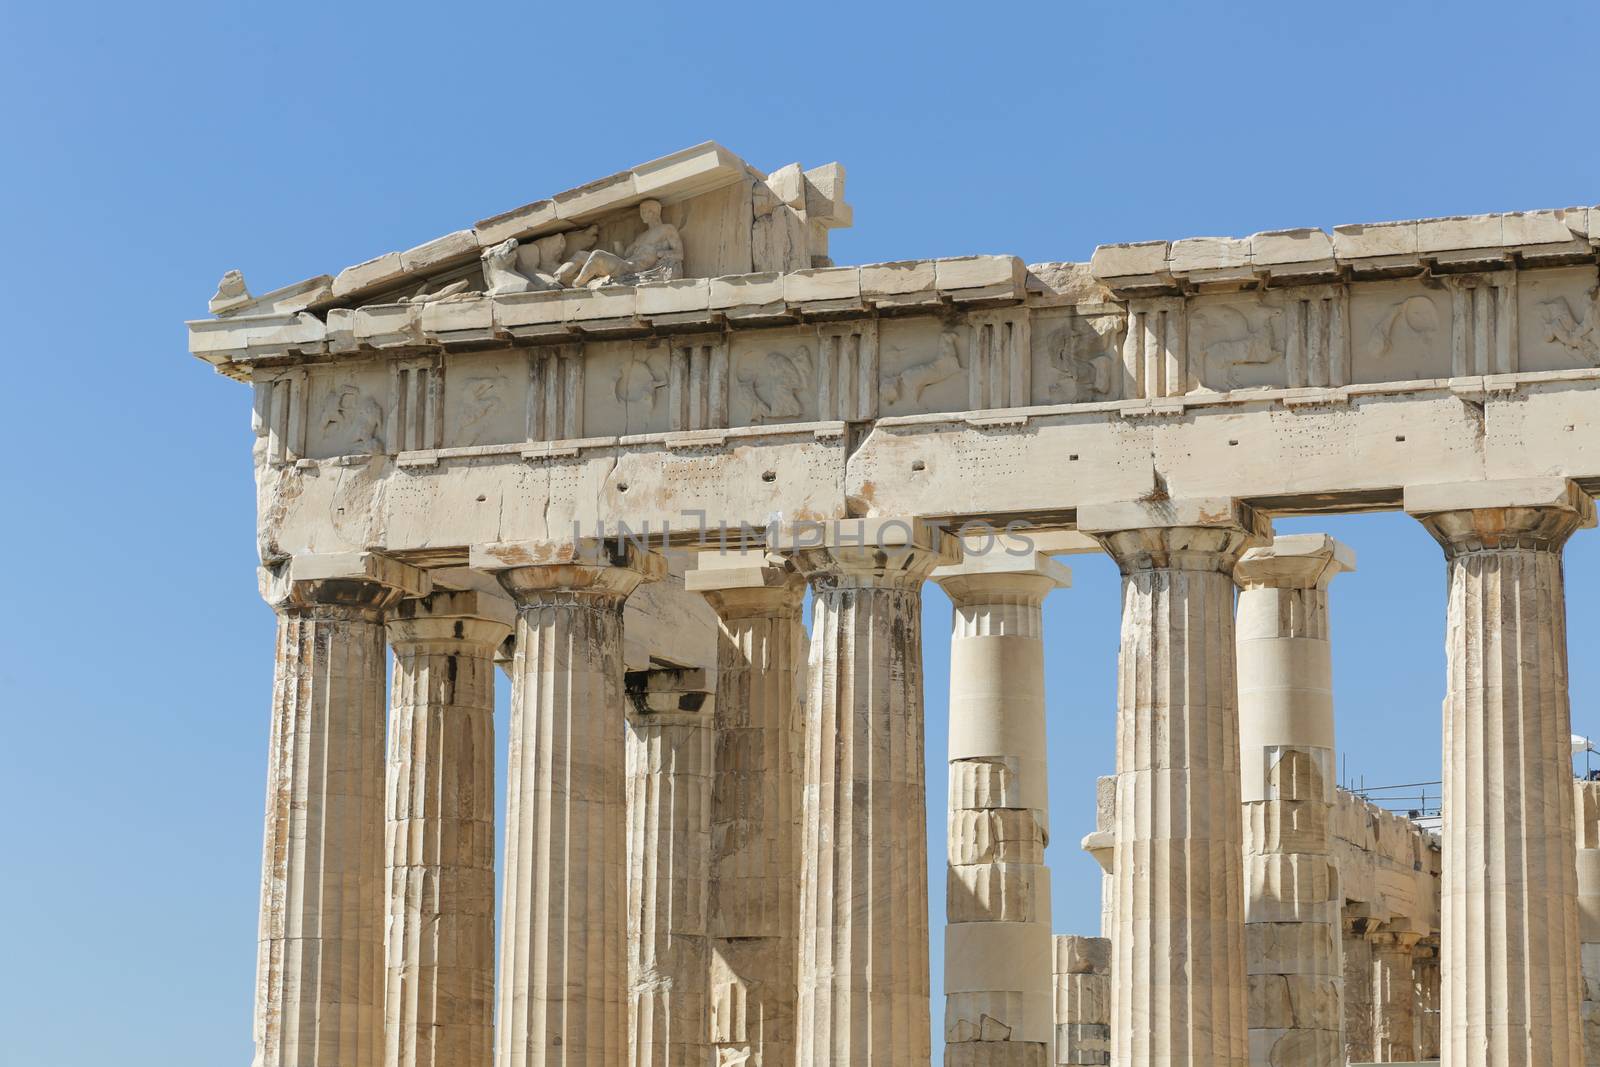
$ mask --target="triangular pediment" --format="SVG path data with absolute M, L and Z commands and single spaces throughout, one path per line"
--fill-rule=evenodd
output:
M 718 277 L 826 266 L 828 231 L 851 223 L 851 212 L 844 200 L 844 169 L 836 163 L 805 170 L 795 163 L 767 175 L 717 143 L 708 141 L 487 218 L 408 250 L 389 253 L 255 297 L 238 271 L 229 271 L 211 302 L 212 312 L 223 317 L 445 299 L 473 295 L 603 287 L 644 281 Z

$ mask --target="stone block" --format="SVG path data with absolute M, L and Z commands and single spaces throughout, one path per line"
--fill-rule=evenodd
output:
M 859 269 L 852 267 L 836 267 L 795 271 L 783 275 L 783 299 L 789 303 L 801 303 L 817 301 L 856 300 L 861 296 Z
M 1312 228 L 1295 229 L 1257 233 L 1250 237 L 1250 260 L 1255 266 L 1264 267 L 1327 263 L 1332 266 L 1334 256 L 1332 239 L 1323 230 Z
M 401 282 L 408 276 L 399 252 L 392 252 L 344 269 L 334 279 L 332 286 L 333 297 L 341 299 L 357 293 Z
M 1418 252 L 1417 237 L 1417 223 L 1412 221 L 1364 224 L 1348 224 L 1334 227 L 1333 245 L 1336 258 L 1341 261 L 1368 258 L 1402 255 L 1414 255 Z
M 860 268 L 860 292 L 862 297 L 869 300 L 875 297 L 901 295 L 933 290 L 936 286 L 934 261 L 905 261 L 864 266 Z
M 1196 237 L 1172 242 L 1169 256 L 1168 269 L 1175 273 L 1186 273 L 1196 271 L 1230 269 L 1249 266 L 1251 262 L 1251 240 L 1222 237 Z
M 711 279 L 677 279 L 668 281 L 642 283 L 635 288 L 636 312 L 641 318 L 656 315 L 689 313 L 708 310 L 710 302 Z
M 710 280 L 709 308 L 716 310 L 746 306 L 757 306 L 782 302 L 784 298 L 784 275 L 777 273 L 764 273 L 714 278 Z
M 420 273 L 476 258 L 480 251 L 476 235 L 473 230 L 459 230 L 400 253 L 401 267 L 406 274 Z
M 1416 221 L 1418 254 L 1464 249 L 1491 248 L 1502 246 L 1503 242 L 1502 216 L 1489 214 L 1485 215 L 1446 217 Z
M 1006 256 L 969 256 L 936 260 L 934 264 L 936 287 L 942 291 L 1014 286 L 1020 296 L 1023 290 L 1026 270 L 1019 258 Z
M 1110 975 L 1112 945 L 1109 938 L 1072 935 L 1057 935 L 1054 939 L 1054 973 L 1059 974 L 1093 974 Z
M 528 204 L 478 222 L 474 229 L 475 238 L 481 249 L 487 249 L 509 238 L 526 236 L 537 231 L 557 229 L 558 215 L 554 200 L 545 199 Z
M 1095 279 L 1104 279 L 1161 274 L 1167 271 L 1170 246 L 1167 241 L 1148 241 L 1097 246 L 1091 256 L 1090 270 Z

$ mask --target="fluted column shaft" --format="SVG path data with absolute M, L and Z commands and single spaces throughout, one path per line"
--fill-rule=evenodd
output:
M 1577 856 L 1577 880 L 1579 896 L 1579 933 L 1583 992 L 1580 1015 L 1584 1052 L 1583 1067 L 1600 1067 L 1600 781 L 1576 781 L 1574 785 Z
M 921 583 L 937 563 L 952 562 L 919 545 L 807 549 L 794 555 L 814 592 L 809 687 L 806 710 L 806 776 L 802 834 L 798 1062 L 803 1067 L 928 1064 L 931 1056 L 921 635 Z
M 801 822 L 804 748 L 804 581 L 781 562 L 758 561 L 747 566 L 704 567 L 686 574 L 686 588 L 703 593 L 719 616 L 718 678 L 715 711 L 716 776 L 711 793 L 712 866 L 709 914 L 710 951 L 711 1041 L 719 1056 L 746 1067 L 791 1067 L 795 1058 Z
M 660 576 L 660 558 L 631 552 L 618 563 L 600 546 L 573 547 L 570 562 L 513 568 L 499 576 L 518 606 L 509 745 L 504 889 L 497 998 L 496 1067 L 550 1065 L 613 1067 L 627 1061 L 626 829 L 622 615 L 624 599 L 644 578 Z
M 1377 1061 L 1389 1063 L 1409 1062 L 1416 1059 L 1415 1013 L 1416 1002 L 1413 962 L 1413 948 L 1418 938 L 1413 934 L 1381 932 L 1373 936 L 1371 952 L 1374 1017 L 1374 1050 Z
M 1232 571 L 1251 535 L 1239 527 L 1173 526 L 1096 534 L 1124 573 L 1118 696 L 1116 881 L 1113 983 L 1112 1062 L 1127 1067 L 1162 1067 L 1183 1064 L 1243 1067 L 1247 1055 L 1240 778 Z
M 492 1056 L 494 938 L 494 652 L 509 630 L 505 620 L 484 616 L 487 599 L 474 592 L 441 593 L 401 604 L 387 624 L 394 654 L 389 731 L 387 849 L 388 905 L 386 932 L 385 1041 L 384 1067 L 486 1067 Z
M 1351 1063 L 1375 1062 L 1376 1057 L 1374 1024 L 1373 947 L 1368 932 L 1372 921 L 1360 917 L 1344 920 L 1342 949 L 1344 984 L 1343 1028 L 1345 1057 Z
M 637 671 L 628 675 L 627 763 L 629 988 L 629 1063 L 639 1067 L 699 1067 L 709 1062 L 707 911 L 711 840 L 710 810 L 713 775 L 713 706 L 703 669 Z
M 1416 1036 L 1415 1058 L 1422 1061 L 1438 1059 L 1440 1054 L 1440 981 L 1439 944 L 1437 940 L 1425 939 L 1413 949 L 1413 977 L 1415 989 L 1414 1027 Z
M 1423 522 L 1444 548 L 1449 567 L 1448 681 L 1444 720 L 1442 943 L 1442 1062 L 1449 1067 L 1578 1067 L 1583 1057 L 1578 1021 L 1581 996 L 1562 552 L 1566 539 L 1593 511 L 1587 499 L 1571 489 L 1563 506 L 1479 508 L 1423 514 Z
M 1041 554 L 1010 555 L 998 550 L 934 572 L 953 604 L 950 699 L 947 918 L 945 933 L 945 1063 L 962 1067 L 1048 1065 L 1053 1042 L 1052 947 L 1049 870 L 1043 863 L 1048 830 L 1042 603 L 1049 590 L 1071 583 L 1068 570 Z
M 1255 1067 L 1343 1067 L 1342 1023 L 1341 893 L 1330 853 L 1329 831 L 1335 788 L 1334 716 L 1327 594 L 1332 578 L 1354 566 L 1353 552 L 1325 535 L 1289 535 L 1247 552 L 1234 571 L 1238 585 L 1237 638 L 1242 793 L 1244 802 L 1245 926 L 1249 994 L 1250 1062 Z
M 389 584 L 357 578 L 295 580 L 290 563 L 275 572 L 262 570 L 262 590 L 279 615 L 267 792 L 254 1030 L 255 1067 L 379 1067 L 383 1052 L 383 867 L 385 612 L 402 594 Z

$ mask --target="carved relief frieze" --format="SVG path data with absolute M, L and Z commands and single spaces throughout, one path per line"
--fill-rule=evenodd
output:
M 973 410 L 1029 406 L 1032 402 L 1032 346 L 1029 314 L 1026 307 L 977 313 L 968 318 L 968 362 L 969 407 Z
M 877 322 L 871 320 L 838 324 L 828 324 L 817 327 L 817 406 L 820 418 L 826 420 L 857 421 L 877 418 L 880 396 L 880 382 Z
M 742 362 L 736 381 L 738 398 L 745 417 L 751 425 L 800 420 L 806 417 L 806 398 L 812 390 L 814 372 L 811 348 L 804 343 L 783 348 L 765 347 Z
M 926 411 L 928 391 L 961 374 L 966 368 L 966 346 L 959 330 L 948 326 L 938 331 L 933 351 L 891 376 L 885 374 L 880 393 L 881 402 L 887 407 L 903 406 L 909 410 Z
M 1594 267 L 1587 267 L 1525 274 L 1520 287 L 1524 319 L 1519 340 L 1519 369 L 1528 370 L 1592 368 L 1600 365 L 1600 289 Z
M 1040 379 L 1034 384 L 1041 402 L 1068 404 L 1118 399 L 1120 357 L 1127 320 L 1119 314 L 1082 315 L 1074 313 L 1062 320 L 1056 320 L 1045 327 L 1044 348 Z
M 1450 296 L 1438 282 L 1417 280 L 1372 283 L 1353 287 L 1349 299 L 1352 382 L 1404 380 L 1408 378 L 1443 377 L 1450 375 Z

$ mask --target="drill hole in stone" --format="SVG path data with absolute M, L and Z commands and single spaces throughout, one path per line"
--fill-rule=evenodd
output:
M 486 502 L 486 495 L 481 494 L 476 497 L 476 502 Z
M 1069 454 L 1069 461 L 1074 462 L 1078 461 L 1079 458 L 1078 454 Z
M 772 483 L 776 481 L 776 471 L 768 470 L 762 473 L 761 480 L 766 483 Z
M 1397 443 L 1403 443 L 1406 439 L 1405 435 L 1396 435 L 1394 439 Z
M 920 472 L 925 470 L 926 468 L 925 462 L 921 460 L 916 460 L 911 463 L 911 470 L 914 472 Z
M 628 491 L 629 487 L 627 483 L 619 483 L 617 489 L 618 493 L 625 493 Z

